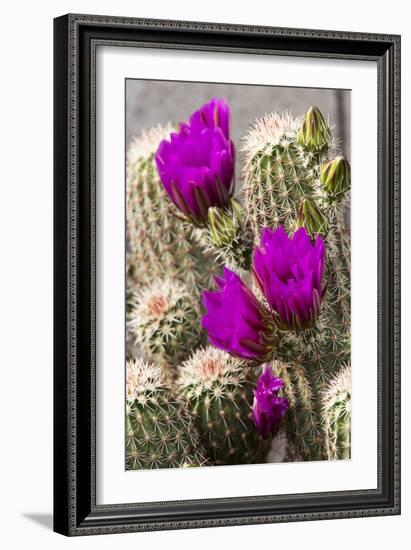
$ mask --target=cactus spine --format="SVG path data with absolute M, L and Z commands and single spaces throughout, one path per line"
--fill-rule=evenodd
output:
M 128 326 L 130 333 L 135 336 L 135 344 L 139 346 L 144 358 L 162 366 L 175 366 L 200 344 L 203 338 L 200 322 L 200 313 L 198 299 L 186 286 L 175 280 L 167 279 L 163 280 L 157 279 L 150 284 L 134 292 L 131 301 L 131 310 L 129 316 Z
M 127 393 L 126 416 L 126 469 L 149 469 L 194 466 L 201 466 L 206 462 L 192 418 L 183 405 L 172 393 L 169 386 L 164 380 L 161 369 L 152 365 L 137 360 L 127 362 Z
M 253 389 L 255 382 L 255 369 L 247 367 L 245 363 L 230 356 L 224 352 L 210 347 L 198 351 L 179 368 L 178 385 L 190 411 L 193 415 L 207 456 L 214 465 L 264 462 L 269 448 L 270 442 L 261 438 L 255 429 L 251 417 L 251 408 L 253 401 Z
M 154 154 L 161 140 L 168 137 L 173 130 L 171 124 L 164 127 L 159 126 L 142 133 L 130 146 L 127 158 L 127 191 L 126 206 L 128 247 L 127 268 L 129 286 L 147 283 L 157 278 L 169 277 L 185 283 L 195 293 L 209 285 L 218 269 L 217 263 L 205 253 L 193 233 L 193 229 L 187 222 L 180 219 L 177 210 L 167 196 L 159 179 L 154 163 Z
M 324 236 L 327 253 L 326 266 L 327 290 L 322 313 L 314 328 L 301 332 L 279 332 L 279 343 L 275 357 L 289 366 L 280 369 L 288 381 L 285 393 L 293 405 L 288 414 L 288 437 L 295 451 L 303 460 L 317 460 L 327 458 L 321 405 L 323 388 L 349 358 L 350 302 L 350 251 L 348 235 L 345 226 L 344 215 L 349 185 L 339 185 L 338 200 L 327 191 L 327 186 L 321 182 L 321 165 L 326 162 L 334 147 L 331 130 L 318 109 L 312 107 L 303 118 L 294 118 L 288 113 L 266 115 L 250 130 L 243 143 L 246 159 L 243 190 L 246 208 L 256 243 L 263 227 L 275 227 L 281 224 L 290 232 L 303 225 L 310 232 L 318 232 Z M 329 170 L 325 173 L 330 178 L 345 172 L 340 170 Z
M 324 421 L 326 428 L 326 441 L 328 456 L 329 459 L 349 459 L 351 456 L 351 368 L 348 366 L 344 366 L 331 382 L 324 393 L 323 400 L 323 409 Z

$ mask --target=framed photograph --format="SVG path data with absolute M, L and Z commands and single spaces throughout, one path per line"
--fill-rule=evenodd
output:
M 400 514 L 400 36 L 246 26 L 69 14 L 54 20 L 55 191 L 54 530 L 68 536 Z

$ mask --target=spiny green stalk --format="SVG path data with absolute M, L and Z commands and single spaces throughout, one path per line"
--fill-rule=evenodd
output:
M 326 388 L 323 397 L 323 412 L 324 422 L 326 429 L 326 444 L 329 459 L 349 459 L 351 456 L 351 368 L 348 366 L 344 366 Z
M 242 190 L 244 194 L 245 206 L 248 213 L 250 225 L 254 235 L 254 240 L 258 242 L 262 227 L 275 227 L 282 224 L 287 231 L 294 231 L 296 226 L 297 213 L 303 199 L 309 199 L 313 193 L 313 181 L 314 175 L 307 168 L 307 163 L 304 158 L 302 146 L 297 142 L 297 133 L 300 123 L 300 118 L 293 118 L 290 113 L 281 114 L 275 113 L 266 115 L 255 123 L 244 139 L 244 150 L 246 157 L 244 171 L 244 184 Z
M 332 153 L 334 143 L 331 130 L 319 111 L 313 108 L 302 118 L 293 118 L 289 113 L 267 115 L 257 122 L 245 138 L 244 145 L 246 160 L 244 175 L 244 199 L 255 241 L 259 241 L 261 230 L 265 227 L 274 228 L 282 224 L 288 232 L 293 233 L 297 227 L 304 226 L 311 235 L 322 234 L 327 250 L 325 279 L 327 287 L 320 318 L 314 328 L 301 332 L 279 332 L 279 341 L 276 351 L 276 358 L 288 367 L 285 372 L 286 382 L 285 392 L 293 403 L 288 415 L 287 433 L 291 443 L 297 455 L 304 460 L 317 460 L 327 458 L 324 427 L 321 407 L 323 391 L 330 380 L 349 359 L 350 323 L 350 246 L 344 218 L 349 182 L 346 178 L 350 168 L 337 159 L 338 166 L 330 165 L 321 178 L 321 167 Z
M 180 367 L 177 383 L 190 411 L 194 416 L 203 446 L 209 459 L 215 465 L 265 462 L 271 440 L 263 440 L 256 430 L 251 417 L 251 408 L 253 401 L 253 389 L 255 385 L 256 369 L 250 368 L 244 363 L 213 347 L 208 347 L 198 351 Z
M 127 393 L 126 416 L 126 468 L 130 470 L 196 466 L 203 466 L 206 462 L 192 418 L 183 405 L 172 393 L 168 384 L 165 382 L 160 368 L 137 360 L 127 362 Z
M 288 443 L 288 459 L 292 461 L 299 460 L 320 460 L 324 458 L 323 439 L 323 433 L 321 429 L 321 417 L 316 402 L 316 396 L 311 383 L 309 374 L 304 366 L 298 363 L 289 365 L 278 360 L 273 360 L 273 372 L 284 381 L 283 395 L 288 398 L 289 407 L 283 422 L 283 428 L 286 432 Z
M 171 124 L 164 127 L 158 126 L 143 133 L 130 145 L 127 156 L 127 199 L 126 204 L 128 251 L 127 258 L 127 270 L 130 287 L 149 282 L 156 278 L 167 277 L 180 280 L 198 294 L 200 290 L 208 287 L 219 268 L 218 264 L 203 251 L 193 234 L 193 227 L 188 223 L 180 219 L 178 211 L 167 196 L 159 179 L 154 162 L 154 155 L 161 140 L 168 137 L 173 130 Z
M 186 358 L 197 347 L 202 343 L 204 337 L 200 323 L 200 312 L 198 298 L 184 285 L 177 280 L 165 279 L 155 279 L 152 283 L 137 290 L 133 293 L 131 301 L 131 310 L 128 317 L 128 330 L 135 338 L 135 344 L 140 347 L 143 356 L 146 360 L 155 362 L 165 367 L 174 366 Z
M 350 356 L 344 346 L 346 334 L 339 324 L 330 322 L 326 314 L 322 314 L 318 320 L 315 327 L 300 333 L 288 332 L 279 332 L 279 340 L 273 365 L 273 369 L 276 375 L 284 379 L 285 384 L 284 393 L 289 399 L 290 407 L 287 417 L 286 428 L 291 447 L 302 460 L 321 460 L 327 458 L 326 435 L 322 414 L 322 396 L 325 388 L 335 373 L 338 373 Z

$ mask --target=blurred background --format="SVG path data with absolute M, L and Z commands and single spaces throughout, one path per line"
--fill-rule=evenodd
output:
M 248 128 L 256 119 L 269 112 L 289 110 L 295 115 L 303 114 L 312 104 L 318 107 L 334 128 L 335 137 L 340 140 L 340 146 L 346 157 L 350 160 L 350 90 L 341 90 L 233 84 L 198 83 L 186 82 L 126 79 L 126 145 L 143 130 L 158 124 L 185 122 L 190 114 L 213 97 L 221 97 L 226 99 L 231 109 L 231 136 L 237 148 L 237 163 L 236 170 L 237 178 L 241 173 L 242 156 L 240 150 L 241 140 Z

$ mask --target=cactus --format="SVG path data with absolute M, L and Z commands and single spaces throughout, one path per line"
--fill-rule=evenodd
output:
M 279 397 L 288 399 L 288 409 L 281 423 L 279 441 L 286 437 L 288 460 L 319 460 L 350 457 L 350 310 L 350 242 L 345 220 L 350 188 L 350 165 L 337 150 L 331 127 L 317 107 L 311 107 L 304 116 L 295 118 L 290 113 L 266 115 L 251 128 L 244 140 L 245 158 L 243 200 L 233 199 L 232 171 L 209 165 L 208 148 L 202 151 L 201 161 L 208 172 L 217 168 L 216 191 L 213 195 L 213 182 L 197 165 L 197 155 L 190 149 L 189 166 L 185 166 L 185 125 L 180 125 L 181 141 L 178 152 L 183 169 L 173 174 L 175 157 L 157 152 L 158 144 L 174 130 L 171 126 L 158 127 L 142 134 L 129 149 L 127 169 L 127 292 L 128 296 L 127 357 L 139 357 L 127 364 L 127 468 L 265 463 L 273 438 L 263 439 L 253 423 L 252 408 L 260 362 L 270 362 L 274 375 L 285 381 Z M 313 303 L 293 291 L 292 296 L 299 306 L 291 321 L 285 314 L 285 302 L 277 303 L 264 286 L 265 253 L 260 245 L 260 273 L 256 268 L 256 250 L 263 228 L 274 229 L 281 225 L 290 234 L 303 226 L 313 241 L 324 239 L 326 254 L 324 279 L 324 244 L 321 262 L 321 274 L 313 288 Z M 201 109 L 189 119 L 194 124 L 204 125 L 211 133 L 228 132 L 227 119 L 214 107 L 206 117 Z M 218 274 L 216 291 L 202 295 L 207 313 L 200 322 L 200 291 L 210 288 L 213 275 Z M 163 183 L 171 185 L 171 195 L 166 194 L 156 168 L 167 169 Z M 266 348 L 261 344 L 262 334 L 275 344 Z M 222 349 L 206 346 L 206 333 L 201 326 L 208 332 L 209 342 Z M 234 147 L 231 142 L 229 159 L 234 163 Z M 305 239 L 309 250 L 311 241 L 305 232 Z M 220 188 L 226 177 L 228 189 Z M 221 277 L 222 266 L 229 267 Z M 179 175 L 179 187 L 173 180 Z M 275 248 L 272 258 L 279 257 Z M 220 112 L 227 115 L 227 106 Z M 192 133 L 190 145 L 197 134 Z
M 325 386 L 349 358 L 350 302 L 350 248 L 344 217 L 349 186 L 349 164 L 339 158 L 329 161 L 335 147 L 332 132 L 318 108 L 311 108 L 303 118 L 293 118 L 289 113 L 268 115 L 256 123 L 244 140 L 246 159 L 244 174 L 244 198 L 255 240 L 259 237 L 262 228 L 282 225 L 291 233 L 298 227 L 304 226 L 311 235 L 323 234 L 327 250 L 326 269 L 327 289 L 321 315 L 314 327 L 302 332 L 279 332 L 279 341 L 275 358 L 289 366 L 281 369 L 288 381 L 285 393 L 293 404 L 288 415 L 288 435 L 295 452 L 304 460 L 323 459 L 327 457 L 321 406 L 321 397 Z
M 129 314 L 128 328 L 130 333 L 135 336 L 135 344 L 140 347 L 144 359 L 166 367 L 174 366 L 187 357 L 191 350 L 199 346 L 204 338 L 199 321 L 200 315 L 198 299 L 188 288 L 177 280 L 165 279 L 157 279 L 150 284 L 135 291 L 131 299 L 131 310 Z
M 270 440 L 265 440 L 257 433 L 251 418 L 251 408 L 253 401 L 253 390 L 255 383 L 256 369 L 247 367 L 245 363 L 230 356 L 224 352 L 211 347 L 196 351 L 193 356 L 180 367 L 177 383 L 190 411 L 194 416 L 203 446 L 209 459 L 214 465 L 264 462 L 270 445 Z
M 323 397 L 323 411 L 324 421 L 326 428 L 326 444 L 329 459 L 349 459 L 351 456 L 351 368 L 348 366 L 344 366 L 326 388 Z
M 281 361 L 275 359 L 272 366 L 274 374 L 284 380 L 283 394 L 288 398 L 289 407 L 284 420 L 284 427 L 288 442 L 288 453 L 289 460 L 320 460 L 325 458 L 324 441 L 324 435 L 322 427 L 321 409 L 318 405 L 318 398 L 312 386 L 310 374 L 307 367 L 299 363 L 288 365 Z
M 206 462 L 192 418 L 183 405 L 172 393 L 169 386 L 165 381 L 160 368 L 137 360 L 127 362 L 127 393 L 126 416 L 126 468 L 131 470 L 195 466 L 203 466 Z
M 193 233 L 193 228 L 187 221 L 181 220 L 178 211 L 165 192 L 154 164 L 154 155 L 161 140 L 169 135 L 174 130 L 170 124 L 163 127 L 159 126 L 142 133 L 140 137 L 134 140 L 128 151 L 127 160 L 127 190 L 126 207 L 128 250 L 127 257 L 127 270 L 129 286 L 148 283 L 157 278 L 167 277 L 182 281 L 195 293 L 208 286 L 219 269 L 218 263 L 204 252 Z

